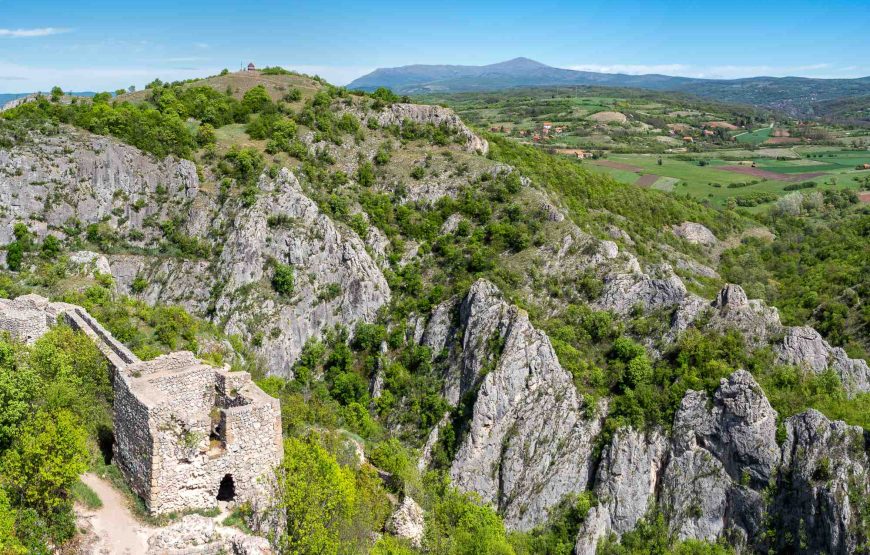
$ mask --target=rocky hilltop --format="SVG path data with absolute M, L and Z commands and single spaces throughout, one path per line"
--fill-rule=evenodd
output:
M 577 499 L 595 500 L 569 527 L 577 555 L 634 532 L 639 523 L 663 519 L 670 541 L 724 542 L 740 552 L 861 553 L 870 542 L 870 460 L 867 431 L 826 416 L 798 395 L 801 387 L 825 392 L 852 408 L 870 393 L 870 367 L 808 326 L 784 325 L 777 309 L 720 278 L 716 262 L 747 224 L 732 218 L 718 229 L 710 209 L 651 191 L 624 191 L 614 183 L 557 165 L 542 153 L 479 136 L 448 109 L 319 88 L 295 93 L 271 85 L 258 101 L 266 107 L 243 115 L 247 136 L 237 122 L 200 130 L 205 137 L 187 158 L 149 154 L 114 138 L 54 124 L 30 128 L 12 146 L 0 148 L 0 240 L 12 283 L 59 296 L 72 291 L 97 304 L 94 280 L 138 308 L 178 305 L 251 351 L 272 393 L 292 402 L 284 417 L 285 435 L 342 426 L 354 433 L 354 466 L 373 462 L 385 465 L 394 460 L 378 451 L 389 439 L 415 455 L 418 471 L 436 470 L 458 489 L 496 510 L 507 528 L 536 538 Z M 395 495 L 389 499 L 397 512 L 376 529 L 425 547 L 433 530 L 423 522 L 433 510 L 408 468 L 372 471 Z M 229 532 L 189 517 L 153 540 L 168 548 L 197 533 L 226 548 L 238 539 Z M 247 93 L 229 87 L 227 99 L 238 93 L 234 110 L 255 105 Z M 26 243 L 30 251 L 14 268 L 10 256 Z M 168 91 L 183 101 L 187 83 Z

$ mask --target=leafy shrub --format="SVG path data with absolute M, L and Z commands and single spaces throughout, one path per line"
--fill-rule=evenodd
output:
M 291 297 L 294 291 L 294 272 L 292 266 L 279 262 L 275 262 L 273 265 L 273 270 L 272 285 L 274 290 L 285 297 Z

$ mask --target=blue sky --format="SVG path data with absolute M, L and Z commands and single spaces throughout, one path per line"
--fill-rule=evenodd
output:
M 558 67 L 625 73 L 660 73 L 698 77 L 727 78 L 761 75 L 796 75 L 822 77 L 854 77 L 870 75 L 870 8 L 868 0 L 679 2 L 611 0 L 607 2 L 503 1 L 444 0 L 436 3 L 339 1 L 317 2 L 152 0 L 140 3 L 81 0 L 0 0 L 0 93 L 46 90 L 57 83 L 67 90 L 111 90 L 133 84 L 140 87 L 155 77 L 172 80 L 212 74 L 252 60 L 259 65 L 278 65 L 320 75 L 339 85 L 376 68 L 421 63 L 484 64 L 524 56 Z

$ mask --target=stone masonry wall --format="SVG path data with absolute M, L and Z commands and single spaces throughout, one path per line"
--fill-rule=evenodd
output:
M 236 501 L 254 500 L 265 487 L 265 481 L 281 460 L 283 452 L 280 403 L 255 385 L 247 372 L 230 372 L 228 368 L 215 368 L 200 361 L 190 352 L 170 353 L 149 361 L 141 361 L 80 307 L 63 303 L 52 303 L 38 295 L 27 295 L 11 300 L 0 299 L 0 332 L 7 332 L 16 340 L 32 343 L 47 332 L 62 315 L 71 326 L 86 334 L 100 349 L 112 366 L 114 395 L 113 416 L 115 431 L 114 460 L 131 489 L 144 500 L 146 507 L 154 514 L 215 507 L 222 480 L 228 475 L 232 478 Z
M 114 460 L 129 487 L 143 499 L 149 499 L 152 483 L 151 463 L 155 440 L 149 427 L 141 424 L 149 421 L 149 409 L 131 392 L 128 378 L 122 373 L 117 373 L 114 382 L 114 409 L 115 443 L 113 447 Z
M 232 477 L 237 502 L 257 496 L 259 480 L 281 462 L 282 446 L 279 403 L 259 389 L 245 372 L 232 372 L 203 364 L 188 353 L 173 353 L 153 360 L 130 366 L 123 380 L 134 397 L 147 409 L 145 413 L 128 410 L 115 410 L 116 429 L 147 428 L 148 434 L 130 433 L 118 438 L 116 450 L 119 465 L 132 475 L 141 464 L 129 459 L 138 455 L 151 470 L 146 482 L 131 476 L 131 484 L 153 514 L 162 514 L 196 508 L 215 508 L 221 482 L 227 474 Z

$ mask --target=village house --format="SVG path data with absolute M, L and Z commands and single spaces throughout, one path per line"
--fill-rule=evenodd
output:
M 256 69 L 255 63 L 251 62 L 247 65 L 247 71 L 255 71 Z
M 550 122 L 543 122 L 542 129 L 542 133 L 544 136 L 548 135 L 552 127 L 552 123 Z
M 592 153 L 581 149 L 558 149 L 557 152 L 564 155 L 574 156 L 579 159 L 583 159 L 592 158 Z
M 685 136 L 681 139 L 686 143 L 693 143 L 694 141 L 693 137 L 689 136 Z

